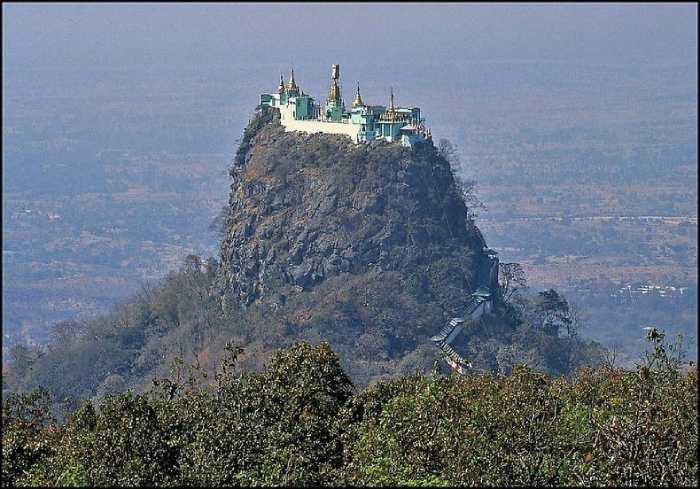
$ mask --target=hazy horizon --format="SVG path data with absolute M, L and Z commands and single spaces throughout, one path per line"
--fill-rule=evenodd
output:
M 316 62 L 325 66 L 331 62 L 358 63 L 368 59 L 374 64 L 390 69 L 392 63 L 420 62 L 430 58 L 502 61 L 532 60 L 556 62 L 671 63 L 693 63 L 697 57 L 697 4 L 408 4 L 141 4 L 23 4 L 3 3 L 3 69 L 49 67 L 121 67 L 139 65 L 170 65 L 174 68 L 253 61 L 280 64 Z

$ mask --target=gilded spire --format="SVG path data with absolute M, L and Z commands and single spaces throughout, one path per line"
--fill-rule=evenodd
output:
M 337 83 L 338 82 L 334 79 L 333 79 L 330 86 L 328 94 L 328 100 L 339 102 L 341 98 L 340 92 L 340 88 Z
M 292 67 L 289 81 L 287 85 L 287 91 L 297 91 L 298 89 L 294 77 L 294 72 Z
M 364 107 L 365 105 L 361 98 L 360 91 L 359 83 L 358 81 L 356 94 L 355 98 L 352 103 L 352 107 Z
M 339 78 L 339 65 L 335 64 L 332 67 L 332 78 L 328 94 L 328 101 L 334 101 L 339 104 L 341 103 L 341 91 L 337 81 Z
M 278 93 L 282 94 L 285 90 L 285 87 L 282 73 L 280 73 L 280 80 L 279 84 L 277 88 L 278 89 Z
M 380 116 L 380 120 L 391 121 L 395 121 L 399 120 L 403 118 L 400 113 L 397 112 L 395 108 L 394 101 L 393 86 L 390 89 L 390 104 L 387 110 Z

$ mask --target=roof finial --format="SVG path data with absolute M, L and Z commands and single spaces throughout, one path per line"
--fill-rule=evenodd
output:
M 394 101 L 393 87 L 390 87 L 390 104 L 388 108 L 380 116 L 381 120 L 394 122 L 404 117 L 399 115 L 395 108 Z
M 362 100 L 360 93 L 360 88 L 359 83 L 358 81 L 357 86 L 356 95 L 354 101 L 353 99 L 352 106 L 355 107 L 360 107 L 365 105 L 363 101 Z
M 294 76 L 294 71 L 292 67 L 291 70 L 290 79 L 287 85 L 287 90 L 290 91 L 296 91 L 298 88 L 295 81 Z
M 285 89 L 282 72 L 280 72 L 280 81 L 278 87 L 278 93 L 283 93 Z

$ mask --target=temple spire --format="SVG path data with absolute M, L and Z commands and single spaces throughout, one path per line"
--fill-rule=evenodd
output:
M 390 87 L 390 104 L 386 111 L 379 116 L 381 120 L 394 122 L 405 119 L 405 116 L 401 114 L 397 111 L 395 107 L 394 100 L 393 87 Z
M 337 82 L 339 78 L 339 65 L 333 63 L 332 70 L 331 83 L 329 89 L 327 101 L 333 101 L 338 104 L 342 103 L 341 102 L 341 91 L 339 86 Z
M 354 101 L 353 99 L 352 106 L 355 107 L 360 107 L 365 106 L 364 102 L 362 100 L 360 93 L 360 88 L 359 83 L 358 81 L 357 86 L 356 95 Z
M 285 87 L 283 77 L 283 75 L 280 71 L 280 80 L 279 84 L 277 88 L 278 89 L 278 93 L 282 94 L 285 90 Z
M 298 89 L 294 77 L 294 71 L 292 67 L 289 81 L 287 85 L 287 91 L 297 91 Z

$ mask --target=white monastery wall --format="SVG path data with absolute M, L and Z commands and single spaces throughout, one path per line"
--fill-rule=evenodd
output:
M 309 133 L 316 133 L 320 132 L 327 133 L 345 135 L 351 137 L 352 141 L 357 143 L 359 133 L 361 128 L 361 124 L 355 124 L 335 122 L 327 122 L 315 120 L 295 120 L 293 116 L 293 106 L 280 106 L 281 123 L 285 128 L 285 132 L 298 131 Z

